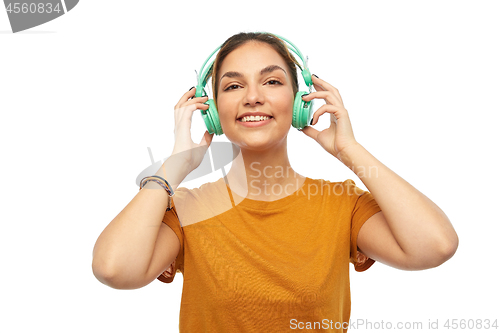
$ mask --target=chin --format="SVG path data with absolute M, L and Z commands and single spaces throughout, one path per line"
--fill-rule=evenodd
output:
M 258 150 L 265 150 L 284 142 L 286 143 L 286 140 L 291 127 L 292 118 L 286 127 L 281 128 L 274 126 L 268 130 L 248 129 L 230 128 L 227 134 L 223 127 L 224 133 L 229 141 L 243 149 Z
M 263 137 L 262 135 L 255 137 L 250 136 L 243 138 L 239 137 L 237 141 L 230 141 L 238 145 L 242 149 L 260 151 L 264 151 L 275 148 L 277 146 L 283 143 L 286 143 L 287 134 L 285 132 L 285 135 L 281 137 L 271 136 L 267 137 Z

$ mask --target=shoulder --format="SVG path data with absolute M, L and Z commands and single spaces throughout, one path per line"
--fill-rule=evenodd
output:
M 207 220 L 224 212 L 231 208 L 231 203 L 224 180 L 221 177 L 219 180 L 212 182 L 208 182 L 196 188 L 178 187 L 175 192 L 173 199 L 177 215 L 183 227 L 188 225 Z
M 343 181 L 332 181 L 324 179 L 319 179 L 309 178 L 309 192 L 314 192 L 314 190 L 318 190 L 317 194 L 324 195 L 331 195 L 336 196 L 351 197 L 355 199 L 368 192 L 356 186 L 355 182 L 351 178 Z
M 221 177 L 219 180 L 212 182 L 208 182 L 194 188 L 178 187 L 175 192 L 175 196 L 183 199 L 187 199 L 189 197 L 193 198 L 197 198 L 210 197 L 220 192 L 225 184 L 223 179 Z

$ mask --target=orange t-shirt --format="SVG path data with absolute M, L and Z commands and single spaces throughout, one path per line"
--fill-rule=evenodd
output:
M 215 182 L 207 183 L 195 189 L 179 188 L 175 192 L 173 209 L 165 213 L 163 221 L 178 235 L 181 246 L 178 256 L 169 268 L 157 278 L 164 283 L 172 282 L 177 271 L 181 272 L 184 280 L 180 310 L 179 333 L 190 332 L 289 332 L 294 329 L 307 331 L 308 325 L 315 331 L 328 332 L 346 332 L 350 316 L 351 304 L 350 300 L 349 261 L 353 264 L 356 271 L 365 271 L 375 262 L 357 251 L 357 234 L 364 222 L 370 217 L 381 210 L 371 194 L 355 186 L 354 181 L 332 182 L 320 179 L 306 178 L 301 188 L 292 194 L 275 201 L 261 201 L 245 199 L 235 205 L 231 191 L 222 178 Z

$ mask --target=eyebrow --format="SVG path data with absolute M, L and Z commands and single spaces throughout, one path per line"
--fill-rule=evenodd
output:
M 287 74 L 285 70 L 281 67 L 277 65 L 269 65 L 260 71 L 260 75 L 262 75 L 266 73 L 270 73 L 276 70 L 282 70 L 285 74 L 286 75 Z M 238 77 L 242 77 L 244 76 L 242 73 L 234 71 L 229 71 L 222 75 L 219 82 L 221 81 L 223 77 L 227 77 L 231 78 Z

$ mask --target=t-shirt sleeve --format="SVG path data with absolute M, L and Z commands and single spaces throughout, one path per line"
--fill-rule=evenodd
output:
M 177 271 L 183 272 L 184 254 L 184 233 L 182 228 L 180 222 L 175 205 L 174 200 L 172 200 L 172 209 L 165 212 L 162 222 L 169 226 L 173 230 L 177 236 L 180 242 L 180 247 L 178 255 L 167 270 L 157 277 L 158 280 L 165 283 L 171 283 L 175 276 Z M 177 197 L 179 188 L 175 194 Z
M 354 181 L 349 179 L 345 181 L 348 188 L 348 193 L 353 196 L 350 197 L 353 202 L 353 208 L 351 218 L 351 231 L 350 254 L 350 262 L 353 264 L 356 271 L 361 272 L 366 270 L 372 266 L 375 262 L 373 259 L 366 256 L 359 251 L 357 245 L 357 239 L 359 231 L 364 223 L 372 216 L 381 210 L 371 193 L 363 190 L 355 185 Z

